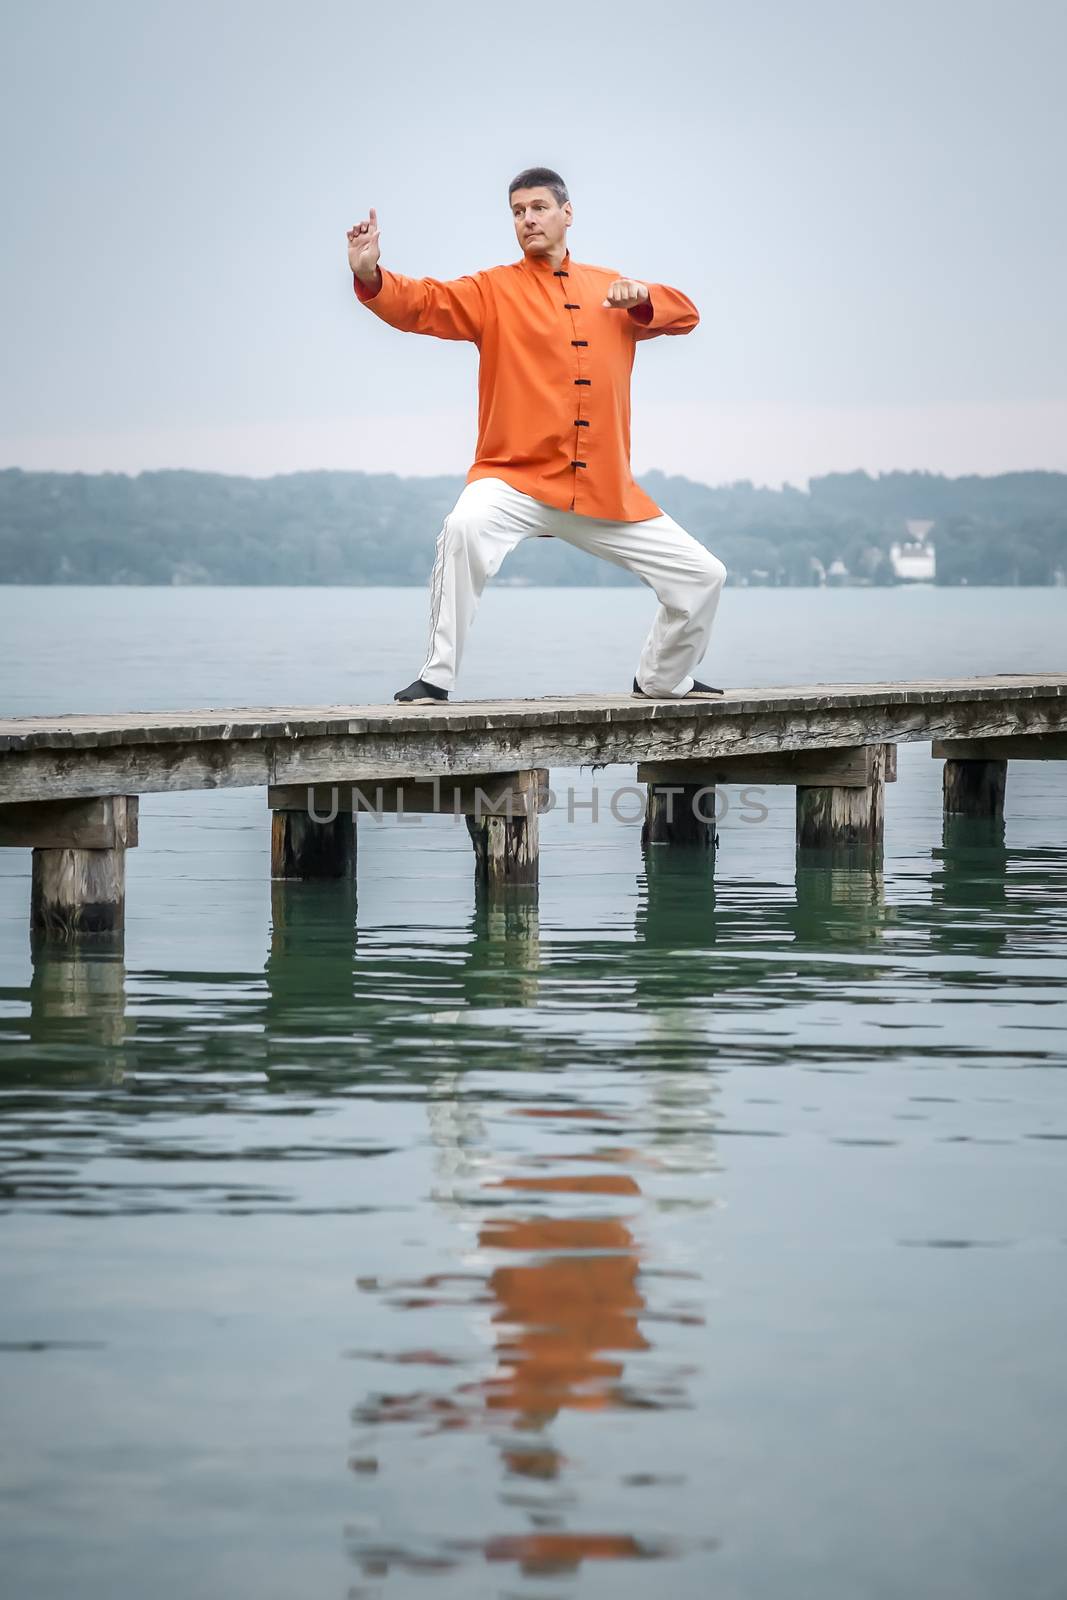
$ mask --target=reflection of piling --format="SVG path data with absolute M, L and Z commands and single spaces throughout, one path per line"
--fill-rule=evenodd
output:
M 354 879 L 300 883 L 277 881 L 271 883 L 271 934 L 265 973 L 268 995 L 265 1010 L 267 1054 L 285 1053 L 287 1036 L 306 1030 L 318 1035 L 340 1016 L 348 1029 L 353 1001 L 356 930 L 356 892 Z
M 271 934 L 270 957 L 276 959 L 314 955 L 318 960 L 325 956 L 346 961 L 350 970 L 354 943 L 357 898 L 355 881 L 323 882 L 307 888 L 282 880 L 271 883 Z
M 934 856 L 955 866 L 964 864 L 970 857 L 972 865 L 985 855 L 987 865 L 1002 865 L 1005 853 L 1005 821 L 1003 816 L 946 814 L 943 818 L 941 851 L 934 851 Z
M 700 847 L 649 851 L 645 856 L 644 869 L 638 880 L 638 900 L 635 918 L 635 935 L 646 947 L 673 949 L 685 947 L 703 947 L 715 940 L 715 852 Z
M 1003 949 L 1008 936 L 1003 913 L 1007 906 L 1007 857 L 1004 816 L 944 815 L 941 848 L 932 852 L 934 865 L 931 881 L 931 901 L 935 914 L 931 941 L 940 949 L 994 956 Z
M 842 940 L 850 944 L 882 937 L 887 919 L 882 852 L 863 846 L 850 849 L 798 851 L 795 881 L 796 889 L 795 930 L 798 938 Z
M 125 1015 L 125 970 L 122 935 L 95 938 L 90 946 L 78 943 L 58 945 L 48 936 L 37 935 L 30 941 L 33 966 L 29 992 L 30 1010 L 26 1029 L 32 1044 L 39 1047 L 75 1046 L 80 1050 L 91 1050 L 94 1072 L 103 1069 L 106 1076 L 121 1078 L 124 1068 L 122 1050 L 131 1027 Z
M 478 889 L 472 926 L 473 938 L 467 965 L 467 974 L 486 971 L 501 975 L 504 981 L 494 987 L 492 995 L 483 996 L 481 1004 L 530 1006 L 537 1002 L 541 961 L 539 908 L 536 888 L 518 889 L 502 895 L 483 883 Z

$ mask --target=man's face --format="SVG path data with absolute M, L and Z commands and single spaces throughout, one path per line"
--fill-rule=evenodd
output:
M 564 244 L 566 232 L 572 221 L 572 209 L 569 201 L 560 206 L 549 189 L 544 187 L 513 190 L 510 201 L 516 235 L 526 256 L 544 256 Z

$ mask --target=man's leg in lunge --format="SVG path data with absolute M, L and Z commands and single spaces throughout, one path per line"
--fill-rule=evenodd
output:
M 668 516 L 636 525 L 652 543 L 651 553 L 641 545 L 631 568 L 654 588 L 660 603 L 642 650 L 636 674 L 638 686 L 650 694 L 685 694 L 693 685 L 693 672 L 707 651 L 727 572 L 724 563 Z
M 590 552 L 629 569 L 653 589 L 660 603 L 643 648 L 635 676 L 639 687 L 649 694 L 685 694 L 693 685 L 693 671 L 707 650 L 726 574 L 724 564 L 666 514 L 657 518 L 631 523 L 577 517 L 564 520 L 557 533 Z
M 507 553 L 534 529 L 525 527 L 522 518 L 515 515 L 511 487 L 497 479 L 480 479 L 466 485 L 452 511 L 446 517 L 437 540 L 430 584 L 430 623 L 426 658 L 418 676 L 425 682 L 448 691 L 454 688 L 460 668 L 465 642 L 486 582 L 499 568 Z

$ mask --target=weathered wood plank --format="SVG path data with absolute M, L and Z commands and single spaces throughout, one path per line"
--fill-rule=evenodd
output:
M 130 744 L 242 743 L 251 740 L 295 740 L 375 733 L 453 733 L 558 726 L 580 723 L 729 720 L 738 717 L 839 710 L 861 711 L 878 706 L 934 706 L 970 701 L 1044 700 L 1067 697 L 1067 672 L 876 683 L 803 685 L 731 690 L 715 701 L 637 700 L 630 696 L 577 696 L 484 701 L 453 701 L 442 707 L 403 707 L 394 702 L 377 706 L 277 707 L 0 718 L 0 752 L 49 748 L 69 750 Z
M 676 761 L 642 762 L 637 766 L 637 781 L 657 784 L 688 783 L 696 785 L 741 785 L 745 784 L 865 787 L 873 780 L 875 746 L 855 746 L 842 749 L 791 751 L 751 756 L 744 755 L 697 762 Z M 896 781 L 896 749 L 892 745 L 885 747 L 885 782 Z
M 1052 731 L 1067 721 L 1067 701 L 1013 702 L 1005 708 L 967 701 L 932 709 L 892 703 L 858 712 L 833 710 L 732 719 L 685 718 L 495 730 L 446 739 L 418 738 L 409 734 L 366 735 L 356 742 L 330 739 L 299 741 L 275 749 L 275 783 L 352 782 L 367 777 L 441 777 L 536 767 L 568 768 L 661 760 L 694 760 L 862 744 L 925 740 L 942 736 L 985 736 L 1002 725 L 1006 715 L 1016 724 L 1029 717 L 1034 731 Z
M 108 849 L 136 847 L 138 840 L 138 795 L 90 798 L 86 800 L 47 800 L 0 806 L 0 847 Z
M 492 715 L 481 715 L 484 726 L 464 728 L 464 703 L 421 719 L 410 710 L 362 708 L 363 718 L 308 718 L 258 724 L 255 739 L 234 736 L 252 723 L 209 721 L 192 729 L 187 742 L 157 738 L 160 728 L 176 726 L 162 720 L 149 730 L 123 727 L 82 729 L 80 747 L 52 748 L 47 740 L 62 740 L 63 728 L 40 728 L 0 756 L 0 803 L 221 787 L 350 783 L 371 779 L 452 778 L 539 768 L 570 768 L 671 760 L 713 760 L 884 743 L 1067 733 L 1067 674 L 1054 679 L 962 680 L 943 685 L 817 686 L 817 690 L 735 691 L 735 700 L 694 703 L 574 697 L 569 701 L 490 702 Z M 267 729 L 282 727 L 290 731 L 267 736 Z
M 226 787 L 265 787 L 272 778 L 272 745 L 266 742 L 159 746 L 117 746 L 69 751 L 35 750 L 26 755 L 0 755 L 0 803 L 16 803 L 52 799 L 216 789 Z
M 933 759 L 946 759 L 979 761 L 998 760 L 1067 760 L 1067 733 L 1008 735 L 984 739 L 935 739 L 930 749 Z
M 543 812 L 549 800 L 547 769 L 540 768 L 528 773 L 495 773 L 457 779 L 365 779 L 356 784 L 278 785 L 268 787 L 267 802 L 269 809 L 309 811 L 320 820 L 338 812 L 357 812 L 459 815 L 525 815 L 529 806 Z

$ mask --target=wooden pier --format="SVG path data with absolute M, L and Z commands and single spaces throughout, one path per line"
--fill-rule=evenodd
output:
M 478 875 L 491 887 L 534 886 L 538 878 L 538 819 L 550 801 L 551 770 L 634 765 L 647 794 L 642 846 L 715 847 L 715 785 L 791 785 L 796 791 L 798 849 L 879 849 L 883 839 L 886 784 L 894 780 L 896 744 L 925 741 L 943 763 L 945 814 L 1002 818 L 1008 760 L 1067 759 L 1067 673 L 735 690 L 714 701 L 639 700 L 628 695 L 454 702 L 439 706 L 279 707 L 0 719 L 0 845 L 33 849 L 31 920 L 37 934 L 60 939 L 115 932 L 124 922 L 125 851 L 138 843 L 137 797 L 144 793 L 254 786 L 264 787 L 271 816 L 273 878 L 351 877 L 355 871 L 359 811 L 461 813 L 467 818 Z

